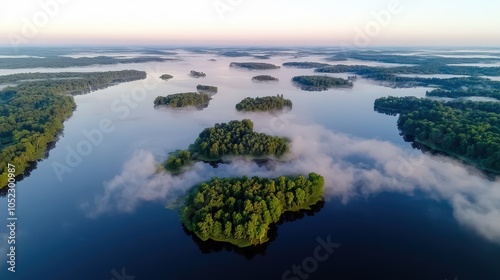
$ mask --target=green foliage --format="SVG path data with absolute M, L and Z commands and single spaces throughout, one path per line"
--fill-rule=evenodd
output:
M 184 166 L 188 165 L 197 160 L 213 161 L 220 160 L 225 157 L 245 156 L 255 158 L 264 158 L 273 156 L 279 158 L 289 151 L 288 141 L 284 138 L 270 136 L 263 133 L 257 133 L 253 131 L 253 124 L 251 120 L 246 119 L 242 121 L 232 121 L 228 123 L 215 124 L 214 127 L 204 129 L 199 135 L 194 144 L 190 145 L 189 149 L 190 155 L 190 160 L 180 158 L 180 155 L 170 155 L 165 164 L 166 170 L 177 174 Z
M 382 112 L 399 113 L 398 126 L 401 131 L 407 135 L 414 136 L 418 142 L 460 158 L 480 168 L 500 173 L 500 102 L 482 102 L 460 101 L 444 102 L 413 97 L 387 97 L 375 100 L 375 109 Z
M 347 79 L 339 78 L 324 76 L 297 76 L 291 80 L 302 88 L 301 89 L 309 91 L 317 91 L 326 90 L 333 87 L 352 87 L 353 83 Z
M 242 63 L 232 62 L 231 64 L 230 62 L 230 67 L 243 68 L 245 68 L 251 70 L 261 70 L 278 69 L 281 67 L 279 66 L 268 63 L 264 63 L 246 62 Z
M 291 100 L 283 98 L 283 95 L 279 95 L 275 96 L 259 97 L 255 98 L 247 97 L 235 106 L 238 111 L 262 111 L 281 110 L 287 107 L 291 109 L 293 104 Z
M 165 97 L 163 96 L 158 96 L 154 101 L 154 106 L 165 106 L 175 108 L 179 108 L 193 106 L 197 108 L 202 109 L 208 107 L 209 103 L 212 98 L 208 94 L 204 93 L 189 92 L 187 93 L 181 93 L 169 95 Z
M 253 121 L 246 119 L 242 121 L 231 121 L 228 123 L 215 124 L 214 128 L 207 128 L 202 131 L 192 146 L 190 146 L 190 150 L 207 159 L 220 159 L 226 156 L 243 156 L 260 157 L 273 156 L 280 157 L 288 151 L 288 143 L 285 138 L 275 137 L 253 131 Z
M 279 81 L 279 79 L 271 76 L 269 75 L 260 75 L 253 77 L 252 80 L 255 81 Z
M 182 167 L 189 165 L 192 161 L 192 157 L 191 153 L 187 150 L 182 150 L 180 151 L 179 151 L 175 154 L 170 156 L 165 163 L 165 169 L 173 173 L 177 173 L 180 171 Z
M 218 92 L 218 88 L 214 86 L 202 85 L 197 85 L 197 90 L 200 92 L 216 93 Z
M 14 164 L 16 168 L 16 175 L 23 173 L 30 163 L 44 157 L 48 144 L 54 140 L 59 131 L 63 129 L 63 123 L 72 113 L 76 106 L 72 96 L 67 93 L 86 92 L 90 89 L 105 87 L 121 81 L 127 81 L 145 78 L 147 73 L 136 71 L 129 70 L 125 71 L 82 73 L 32 73 L 1 76 L 0 81 L 19 84 L 15 87 L 7 87 L 0 91 L 0 172 L 0 187 L 7 185 L 7 175 L 6 168 L 8 163 Z
M 308 177 L 300 176 L 293 178 L 280 177 L 276 179 L 258 178 L 215 178 L 194 188 L 192 192 L 186 197 L 185 205 L 181 213 L 181 220 L 185 226 L 203 240 L 211 239 L 219 241 L 229 242 L 242 247 L 264 243 L 268 241 L 267 234 L 271 223 L 277 223 L 282 214 L 288 211 L 297 211 L 301 209 L 306 209 L 322 200 L 324 183 L 324 177 L 315 173 L 310 173 Z

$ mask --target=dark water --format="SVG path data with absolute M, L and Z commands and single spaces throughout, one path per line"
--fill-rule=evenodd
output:
M 122 175 L 128 164 L 140 169 L 132 160 L 139 150 L 148 151 L 159 162 L 171 151 L 187 147 L 203 128 L 234 119 L 252 118 L 256 123 L 256 128 L 265 132 L 273 115 L 260 116 L 236 113 L 233 106 L 245 97 L 283 94 L 294 102 L 289 122 L 321 126 L 323 130 L 360 139 L 376 139 L 410 153 L 418 153 L 398 134 L 395 117 L 373 112 L 373 102 L 377 97 L 391 95 L 408 95 L 425 96 L 425 89 L 389 89 L 359 78 L 354 88 L 314 93 L 299 90 L 290 83 L 291 77 L 301 74 L 313 74 L 313 70 L 284 68 L 277 70 L 252 72 L 227 67 L 231 61 L 249 61 L 253 59 L 215 57 L 218 62 L 208 62 L 212 55 L 180 53 L 184 61 L 64 69 L 68 71 L 99 71 L 133 69 L 148 71 L 149 80 L 123 84 L 80 96 L 75 97 L 78 107 L 74 114 L 65 124 L 64 132 L 47 159 L 39 163 L 31 175 L 17 184 L 17 262 L 15 275 L 5 270 L 5 252 L 0 257 L 2 261 L 1 279 L 126 279 L 122 273 L 141 279 L 302 279 L 295 274 L 282 278 L 284 273 L 314 256 L 315 249 L 321 244 L 318 239 L 340 244 L 326 259 L 304 274 L 303 279 L 486 279 L 500 279 L 500 246 L 457 220 L 451 204 L 424 191 L 410 194 L 389 189 L 354 195 L 348 201 L 337 195 L 328 195 L 324 205 L 318 205 L 313 211 L 287 216 L 271 233 L 273 240 L 264 246 L 243 250 L 215 242 L 202 243 L 183 229 L 176 212 L 165 208 L 166 199 L 175 199 L 177 192 L 167 192 L 163 196 L 123 202 L 114 190 L 100 215 L 87 217 L 98 208 L 96 197 L 105 194 L 110 181 Z M 219 91 L 207 109 L 180 111 L 154 110 L 153 101 L 156 96 L 191 91 L 199 84 L 219 86 Z M 53 169 L 55 163 L 65 163 L 69 150 L 75 150 L 85 138 L 84 131 L 96 130 L 103 119 L 110 119 L 115 130 L 103 134 L 102 143 L 92 146 L 92 151 L 59 180 Z M 145 99 L 128 105 L 121 98 L 146 87 Z M 269 74 L 281 79 L 278 83 L 252 83 L 251 76 Z M 189 70 L 204 71 L 208 76 L 201 80 L 188 77 Z M 167 82 L 152 79 L 165 73 L 172 74 L 175 78 Z M 278 64 L 294 60 L 287 57 L 276 57 L 269 62 Z M 1 70 L 0 74 L 31 71 L 27 69 Z M 6 223 L 6 212 L 1 210 L 0 219 Z M 370 181 L 354 182 L 369 188 Z M 6 198 L 0 198 L 2 207 L 7 208 Z M 360 161 L 354 155 L 347 158 L 355 162 Z M 336 194 L 336 185 L 327 188 Z M 486 180 L 478 179 L 479 184 L 488 184 Z M 56 71 L 52 69 L 35 69 L 39 71 Z M 212 167 L 203 167 L 202 171 L 206 172 Z M 135 191 L 126 196 L 138 196 Z M 320 59 L 311 56 L 308 61 Z M 281 134 L 292 133 L 284 129 Z

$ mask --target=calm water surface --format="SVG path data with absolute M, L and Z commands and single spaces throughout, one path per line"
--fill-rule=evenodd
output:
M 106 184 L 122 173 L 124 166 L 140 150 L 149 151 L 159 163 L 171 151 L 183 148 L 195 140 L 201 130 L 216 123 L 253 116 L 236 113 L 233 106 L 245 97 L 282 94 L 293 101 L 293 122 L 319 125 L 325 130 L 359 139 L 374 139 L 388 142 L 409 152 L 413 148 L 398 134 L 395 117 L 373 112 L 373 101 L 380 96 L 425 96 L 425 88 L 403 89 L 389 89 L 359 78 L 352 89 L 311 92 L 301 91 L 290 83 L 291 77 L 302 74 L 313 74 L 313 70 L 286 68 L 259 72 L 228 68 L 231 61 L 255 61 L 250 58 L 229 58 L 180 52 L 183 61 L 59 69 L 34 69 L 0 70 L 1 75 L 20 72 L 101 71 L 132 69 L 148 71 L 148 83 L 139 81 L 122 84 L 75 98 L 78 108 L 66 123 L 64 131 L 48 158 L 40 163 L 30 176 L 17 184 L 17 214 L 19 218 L 17 236 L 17 271 L 14 276 L 3 268 L 0 273 L 2 279 L 113 279 L 113 270 L 135 276 L 137 280 L 148 279 L 282 279 L 283 273 L 313 254 L 320 237 L 342 245 L 310 275 L 308 279 L 455 279 L 500 279 L 500 246 L 485 239 L 457 221 L 448 202 L 434 199 L 424 193 L 406 194 L 388 191 L 356 196 L 347 202 L 333 196 L 315 212 L 288 218 L 294 222 L 284 222 L 277 227 L 273 241 L 263 247 L 252 250 L 236 250 L 230 246 L 200 243 L 182 229 L 176 211 L 165 209 L 165 199 L 142 202 L 129 211 L 110 211 L 89 219 L 88 214 L 93 211 L 95 197 L 103 194 Z M 218 86 L 219 90 L 206 110 L 169 111 L 152 109 L 155 96 L 193 91 L 198 83 Z M 102 143 L 92 147 L 92 151 L 60 181 L 51 167 L 55 162 L 65 163 L 69 151 L 86 139 L 82 131 L 96 129 L 102 119 L 110 119 L 115 131 L 104 135 Z M 148 87 L 145 99 L 130 106 L 120 99 L 143 87 Z M 253 83 L 251 76 L 269 74 L 281 79 L 276 83 Z M 321 60 L 317 58 L 293 59 L 289 57 L 276 57 L 265 62 L 280 64 L 287 61 Z M 187 75 L 190 70 L 204 71 L 208 77 L 194 80 Z M 164 83 L 153 78 L 165 73 L 173 74 L 174 79 Z M 264 129 L 268 123 L 260 120 L 274 117 L 270 115 L 256 119 L 256 127 Z M 6 221 L 6 211 L 1 210 L 0 220 Z M 6 198 L 0 198 L 2 207 L 6 207 Z M 0 258 L 5 266 L 5 255 L 3 251 Z

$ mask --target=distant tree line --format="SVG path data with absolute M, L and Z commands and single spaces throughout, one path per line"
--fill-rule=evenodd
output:
M 261 70 L 278 69 L 281 67 L 279 66 L 268 63 L 264 63 L 246 62 L 242 63 L 232 62 L 231 64 L 230 62 L 230 67 L 245 68 L 251 70 Z

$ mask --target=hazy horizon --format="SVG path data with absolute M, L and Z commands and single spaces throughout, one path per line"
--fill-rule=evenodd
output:
M 404 0 L 372 1 L 362 0 L 355 3 L 337 0 L 332 1 L 318 0 L 306 3 L 296 0 L 254 1 L 238 0 L 192 0 L 169 2 L 146 0 L 135 2 L 112 1 L 100 2 L 93 0 L 82 2 L 70 0 L 27 1 L 6 3 L 0 14 L 2 19 L 0 45 L 8 46 L 69 45 L 127 45 L 156 46 L 171 45 L 240 46 L 244 45 L 263 46 L 343 46 L 368 47 L 372 46 L 425 47 L 445 46 L 449 47 L 474 46 L 492 47 L 500 46 L 500 19 L 497 15 L 500 3 L 483 0 L 458 2 L 447 0 L 437 2 Z

